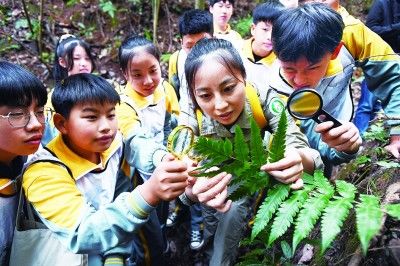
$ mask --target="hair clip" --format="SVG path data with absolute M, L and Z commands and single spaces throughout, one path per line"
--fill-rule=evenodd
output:
M 70 34 L 64 34 L 60 37 L 59 42 L 60 43 L 65 40 L 69 38 L 73 38 L 76 39 L 76 37 L 74 35 Z

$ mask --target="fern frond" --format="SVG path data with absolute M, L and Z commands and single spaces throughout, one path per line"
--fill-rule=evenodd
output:
M 290 189 L 288 185 L 282 184 L 278 184 L 268 191 L 266 199 L 260 207 L 255 218 L 255 220 L 252 231 L 251 237 L 252 241 L 266 226 L 279 205 L 288 195 Z
M 283 110 L 281 114 L 280 119 L 278 125 L 277 131 L 274 133 L 269 151 L 269 157 L 268 161 L 272 163 L 272 162 L 276 162 L 284 158 L 284 155 L 286 147 L 286 140 L 287 122 L 287 118 L 285 110 Z
M 314 180 L 315 184 L 317 187 L 317 191 L 318 191 L 323 194 L 332 194 L 332 196 L 334 192 L 334 188 L 333 186 L 329 181 L 323 174 L 324 173 L 320 170 L 316 170 L 314 174 Z
M 381 228 L 381 224 L 383 216 L 383 212 L 380 208 L 379 198 L 375 196 L 371 195 L 360 194 L 360 201 L 357 205 L 356 209 L 356 217 L 357 231 L 361 244 L 364 255 L 366 254 L 369 244 L 370 240 L 378 233 Z
M 232 143 L 227 139 L 224 141 L 211 139 L 206 137 L 202 137 L 200 136 L 197 140 L 194 145 L 195 152 L 205 157 L 210 165 L 218 165 L 223 162 L 227 160 L 233 159 L 232 154 L 233 152 L 232 147 Z
M 321 215 L 322 210 L 325 208 L 333 194 L 312 193 L 312 197 L 308 198 L 304 204 L 296 220 L 295 225 L 295 229 L 293 237 L 292 249 L 295 251 L 297 246 L 300 242 L 302 240 L 307 237 L 314 227 L 314 226 Z
M 342 180 L 336 180 L 335 183 L 338 194 L 344 198 L 349 199 L 353 199 L 354 201 L 356 190 L 357 192 L 357 188 L 352 184 Z
M 314 177 L 314 176 L 309 174 L 305 172 L 304 171 L 302 177 L 304 184 L 310 184 L 314 185 L 315 184 Z
M 386 212 L 391 216 L 399 220 L 400 220 L 400 204 L 389 204 L 385 206 Z
M 267 159 L 267 154 L 268 154 L 263 145 L 263 138 L 262 140 L 260 129 L 254 118 L 251 118 L 251 126 L 250 151 L 251 159 L 253 163 L 259 167 L 266 163 Z
M 285 233 L 289 227 L 293 222 L 294 216 L 296 215 L 307 198 L 308 194 L 308 191 L 304 189 L 293 192 L 291 197 L 281 204 L 275 216 L 269 236 L 268 243 L 269 247 L 274 241 Z
M 340 232 L 344 221 L 348 216 L 350 210 L 353 206 L 352 204 L 354 201 L 355 194 L 353 192 L 353 197 L 349 196 L 348 198 L 337 198 L 333 201 L 330 201 L 325 209 L 322 217 L 321 226 L 322 239 L 321 248 L 321 253 L 322 255 L 330 245 L 335 238 Z
M 242 129 L 237 125 L 235 128 L 234 147 L 234 155 L 238 161 L 248 161 L 249 149 L 247 144 L 245 141 L 244 135 Z

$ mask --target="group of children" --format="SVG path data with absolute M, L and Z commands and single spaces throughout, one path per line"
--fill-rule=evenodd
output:
M 168 81 L 161 77 L 160 53 L 154 44 L 142 37 L 132 36 L 125 39 L 119 49 L 119 62 L 126 84 L 114 84 L 92 73 L 96 66 L 88 44 L 72 35 L 63 35 L 57 44 L 55 60 L 55 87 L 48 96 L 45 88 L 37 78 L 21 67 L 8 62 L 0 61 L 0 159 L 1 265 L 7 265 L 11 253 L 11 265 L 17 265 L 18 257 L 23 257 L 12 243 L 20 185 L 28 203 L 34 208 L 36 217 L 69 252 L 86 258 L 89 265 L 165 265 L 163 256 L 169 249 L 165 231 L 167 226 L 174 226 L 179 210 L 188 205 L 191 215 L 191 249 L 204 251 L 207 265 L 231 265 L 236 261 L 239 241 L 244 237 L 253 200 L 248 196 L 232 203 L 227 196 L 233 188 L 228 185 L 231 178 L 230 173 L 223 173 L 209 179 L 196 179 L 189 174 L 198 164 L 189 158 L 177 159 L 166 148 L 167 137 L 176 124 L 190 126 L 197 136 L 234 139 L 236 124 L 242 128 L 246 139 L 250 138 L 250 117 L 256 117 L 266 144 L 276 130 L 281 112 L 285 112 L 286 98 L 295 90 L 307 87 L 315 89 L 322 95 L 325 109 L 343 124 L 335 129 L 330 121 L 317 124 L 311 120 L 294 121 L 289 115 L 286 142 L 287 150 L 283 159 L 274 163 L 267 163 L 260 168 L 294 189 L 302 187 L 301 175 L 304 171 L 311 174 L 317 169 L 324 169 L 328 177 L 332 166 L 355 158 L 361 144 L 359 132 L 351 122 L 352 106 L 349 84 L 354 63 L 363 68 L 370 89 L 382 102 L 385 112 L 391 116 L 397 116 L 400 100 L 400 60 L 386 43 L 343 9 L 337 0 L 329 2 L 330 6 L 317 3 L 288 8 L 275 0 L 258 5 L 253 11 L 252 37 L 244 41 L 228 24 L 234 5 L 234 0 L 210 1 L 209 11 L 191 10 L 181 15 L 178 26 L 183 48 L 170 56 Z M 388 121 L 391 128 L 391 140 L 388 150 L 398 158 L 400 142 L 398 120 Z M 169 201 L 174 199 L 177 207 L 168 217 Z M 41 261 L 43 253 L 39 252 L 34 260 Z M 35 242 L 27 241 L 26 245 L 35 246 Z M 282 1 L 291 4 L 298 1 Z

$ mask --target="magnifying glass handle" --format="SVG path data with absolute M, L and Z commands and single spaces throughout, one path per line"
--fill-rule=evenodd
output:
M 332 121 L 334 124 L 332 128 L 334 128 L 338 127 L 342 125 L 338 120 L 325 111 L 321 109 L 312 119 L 318 123 L 326 122 L 328 121 Z

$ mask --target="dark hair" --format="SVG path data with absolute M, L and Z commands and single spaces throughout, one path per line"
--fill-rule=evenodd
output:
M 101 104 L 108 103 L 116 104 L 120 102 L 120 98 L 117 92 L 107 80 L 97 75 L 86 73 L 79 73 L 81 74 L 71 75 L 55 86 L 51 99 L 55 112 L 60 114 L 66 118 L 68 118 L 73 107 L 81 103 L 97 103 Z
M 215 5 L 216 3 L 221 2 L 227 2 L 231 4 L 233 7 L 234 5 L 235 0 L 209 0 L 209 6 L 211 6 L 211 7 Z
M 226 67 L 231 74 L 237 79 L 240 80 L 245 81 L 246 77 L 246 72 L 244 67 L 243 62 L 237 50 L 233 46 L 231 42 L 221 39 L 216 39 L 213 38 L 209 39 L 202 39 L 193 47 L 188 56 L 185 62 L 185 74 L 188 86 L 189 94 L 197 108 L 198 106 L 194 96 L 195 78 L 198 70 L 206 59 L 210 58 L 215 58 L 217 62 Z M 238 71 L 242 77 L 242 80 L 234 74 Z
M 0 61 L 0 106 L 25 107 L 31 106 L 32 102 L 37 101 L 38 106 L 44 106 L 47 101 L 47 93 L 46 89 L 40 80 L 34 75 L 30 72 L 24 68 L 18 65 L 5 61 Z
M 84 49 L 92 64 L 92 72 L 95 68 L 95 63 L 94 56 L 92 55 L 90 46 L 83 40 L 76 37 L 72 35 L 68 34 L 61 36 L 57 44 L 55 49 L 54 66 L 53 75 L 56 82 L 59 82 L 68 76 L 68 72 L 73 68 L 74 61 L 73 63 L 73 54 L 74 50 L 77 46 L 81 46 Z M 63 58 L 67 64 L 67 68 L 62 67 L 59 63 L 59 58 Z
M 272 40 L 275 53 L 280 60 L 286 62 L 295 62 L 303 56 L 310 62 L 315 63 L 321 60 L 324 55 L 328 52 L 333 52 L 340 42 L 342 37 L 344 25 L 341 15 L 329 7 L 324 4 L 316 3 L 308 4 L 292 9 L 288 9 L 279 16 L 273 25 L 272 34 Z
M 130 36 L 124 40 L 119 48 L 119 61 L 120 67 L 123 73 L 126 74 L 129 72 L 131 59 L 138 53 L 140 49 L 144 49 L 144 51 L 154 56 L 158 60 L 156 61 L 160 61 L 160 52 L 156 46 L 152 42 L 141 36 Z
M 187 11 L 180 16 L 178 21 L 179 33 L 181 37 L 186 36 L 184 35 L 203 33 L 209 33 L 212 37 L 213 33 L 213 20 L 212 15 L 208 11 L 197 9 L 192 9 Z
M 257 5 L 254 9 L 252 15 L 253 19 L 253 23 L 256 24 L 260 22 L 268 22 L 273 23 L 285 9 L 284 5 L 282 4 L 277 0 L 275 1 L 268 1 L 264 3 Z

